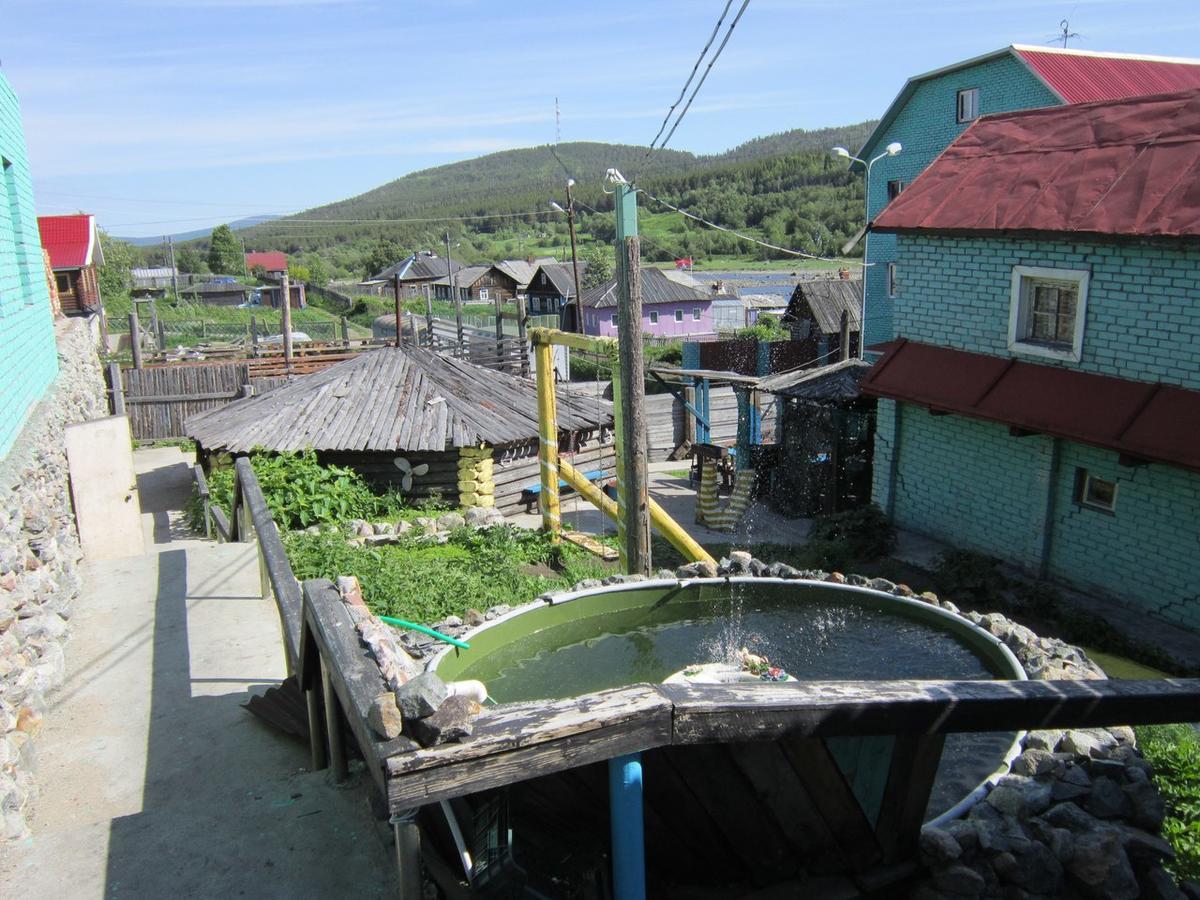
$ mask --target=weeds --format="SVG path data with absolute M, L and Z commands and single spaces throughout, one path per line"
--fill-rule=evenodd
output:
M 1178 858 L 1164 867 L 1178 880 L 1200 880 L 1200 736 L 1193 726 L 1182 724 L 1141 726 L 1135 729 L 1139 747 L 1155 769 L 1154 782 L 1166 802 L 1167 814 L 1162 831 L 1175 850 Z

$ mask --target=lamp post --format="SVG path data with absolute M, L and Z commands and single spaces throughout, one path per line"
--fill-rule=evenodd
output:
M 565 210 L 558 203 L 551 201 L 551 208 L 567 214 L 571 244 L 572 260 L 575 292 L 575 330 L 579 333 L 584 333 L 581 304 L 580 276 L 578 262 L 573 200 L 571 189 L 575 182 L 573 178 L 568 178 L 566 185 L 567 206 Z
M 863 241 L 864 253 L 860 335 L 858 357 L 865 360 L 865 349 L 867 297 L 867 269 L 869 265 L 868 254 L 870 226 L 870 205 L 869 182 L 872 166 L 883 158 L 897 156 L 902 150 L 902 145 L 898 142 L 889 143 L 883 152 L 869 161 L 867 161 L 853 155 L 844 147 L 839 146 L 832 148 L 833 155 L 863 164 L 866 170 L 864 185 L 866 216 L 866 225 Z

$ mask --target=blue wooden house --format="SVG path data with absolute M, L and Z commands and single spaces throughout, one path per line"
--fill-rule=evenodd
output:
M 34 203 L 31 178 L 17 97 L 0 73 L 0 386 L 0 459 L 7 454 L 34 405 L 41 399 L 59 370 L 48 283 Z
M 867 206 L 868 221 L 873 219 L 979 116 L 1026 109 L 1105 100 L 1200 87 L 1200 60 L 1102 53 L 1013 44 L 990 53 L 910 77 L 857 155 L 867 161 L 879 155 L 892 141 L 903 145 L 900 155 L 882 158 L 872 169 Z M 871 233 L 867 246 L 866 322 L 863 336 L 867 346 L 890 339 L 894 333 L 896 240 L 891 235 Z
M 894 339 L 863 382 L 863 393 L 879 397 L 873 497 L 900 527 L 1002 558 L 1030 572 L 1131 603 L 1146 612 L 1195 630 L 1200 623 L 1200 310 L 1200 89 L 1186 92 L 989 116 L 972 125 L 878 217 L 874 228 L 893 237 L 899 274 Z

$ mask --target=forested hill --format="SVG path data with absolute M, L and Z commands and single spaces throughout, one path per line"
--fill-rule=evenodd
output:
M 581 142 L 506 151 L 412 173 L 360 195 L 241 231 L 249 249 L 280 249 L 295 255 L 319 254 L 338 274 L 361 275 L 380 256 L 440 245 L 448 223 L 393 220 L 460 218 L 464 221 L 448 224 L 460 257 L 467 262 L 561 252 L 566 240 L 566 222 L 545 214 L 552 198 L 564 204 L 563 187 L 567 175 L 576 179 L 582 242 L 611 239 L 611 216 L 591 214 L 586 207 L 605 212 L 612 208 L 602 182 L 605 170 L 613 166 L 655 196 L 725 225 L 812 252 L 830 253 L 862 224 L 861 180 L 850 174 L 844 161 L 830 158 L 829 147 L 840 144 L 855 149 L 864 142 L 874 122 L 855 125 L 809 131 L 795 130 L 754 139 L 724 153 L 706 156 L 671 150 L 659 151 L 647 164 L 645 147 Z M 678 216 L 647 200 L 645 206 L 646 254 L 667 260 L 673 255 L 764 257 L 750 244 L 686 223 Z

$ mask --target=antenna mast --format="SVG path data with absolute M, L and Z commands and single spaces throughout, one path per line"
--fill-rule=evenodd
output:
M 561 124 L 558 99 L 556 96 L 555 101 L 555 144 L 557 145 L 561 140 Z

